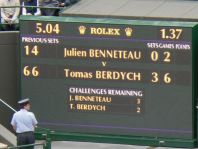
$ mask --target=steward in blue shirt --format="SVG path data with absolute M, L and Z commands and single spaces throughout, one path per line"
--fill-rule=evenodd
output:
M 31 112 L 29 112 L 30 108 L 30 104 L 29 99 L 24 99 L 18 102 L 21 108 L 19 112 L 14 113 L 13 117 L 11 121 L 11 124 L 16 132 L 17 136 L 17 144 L 18 146 L 22 145 L 33 144 L 35 143 L 34 130 L 38 122 L 37 121 L 34 114 Z M 21 149 L 32 149 L 35 147 L 33 146 L 29 147 L 25 147 Z

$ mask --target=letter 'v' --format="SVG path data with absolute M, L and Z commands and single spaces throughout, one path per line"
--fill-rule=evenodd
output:
M 107 62 L 102 61 L 102 66 L 105 67 Z

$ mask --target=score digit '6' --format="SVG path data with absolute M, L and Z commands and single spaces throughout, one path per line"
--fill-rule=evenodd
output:
M 40 74 L 37 66 L 32 67 L 28 66 L 25 66 L 23 70 L 23 72 L 24 76 L 28 77 L 33 76 L 34 77 L 38 77 Z

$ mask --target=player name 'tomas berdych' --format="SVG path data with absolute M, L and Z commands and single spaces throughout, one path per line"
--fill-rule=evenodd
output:
M 73 48 L 64 48 L 64 57 L 72 57 L 89 58 L 100 58 L 117 59 L 135 60 L 140 60 L 142 56 L 142 54 L 140 50 L 130 50 L 108 49 L 97 49 L 91 48 L 87 50 L 83 49 Z
M 64 69 L 65 73 L 65 77 L 67 78 L 78 79 L 88 79 L 105 80 L 112 80 L 129 81 L 140 81 L 142 80 L 142 76 L 141 72 L 131 71 L 121 71 L 103 70 L 98 70 L 92 71 L 94 70 L 87 71 L 89 70 L 83 71 L 74 70 L 67 68 Z

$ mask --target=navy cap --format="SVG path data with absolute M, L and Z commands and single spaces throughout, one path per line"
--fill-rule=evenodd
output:
M 28 98 L 24 99 L 23 99 L 19 101 L 18 100 L 18 104 L 21 104 L 28 103 L 30 99 Z

